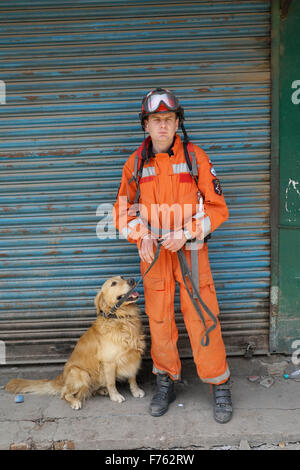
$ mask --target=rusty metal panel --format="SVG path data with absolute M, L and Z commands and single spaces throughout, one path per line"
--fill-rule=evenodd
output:
M 6 343 L 7 363 L 57 362 L 66 358 L 80 335 L 95 318 L 93 299 L 97 290 L 108 276 L 119 274 L 139 276 L 139 263 L 136 247 L 123 240 L 113 238 L 114 230 L 103 207 L 112 207 L 116 197 L 123 164 L 143 138 L 138 118 L 142 96 L 150 89 L 160 86 L 175 90 L 186 111 L 186 127 L 192 139 L 208 153 L 218 173 L 230 211 L 230 219 L 214 233 L 210 243 L 210 258 L 220 305 L 223 334 L 229 354 L 241 354 L 249 343 L 254 343 L 258 353 L 268 350 L 270 253 L 270 0 L 253 1 L 125 1 L 17 0 L 0 2 L 0 31 L 1 80 L 6 84 L 6 105 L 0 105 L 1 130 L 0 151 L 0 339 Z M 191 355 L 177 295 L 175 304 L 181 355 Z M 107 222 L 109 238 L 100 240 L 95 233 L 101 219 Z M 140 305 L 143 310 L 143 292 L 140 288 Z M 148 333 L 145 314 L 143 318 Z

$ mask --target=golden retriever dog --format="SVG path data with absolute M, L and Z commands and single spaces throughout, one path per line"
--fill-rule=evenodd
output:
M 115 276 L 105 282 L 95 298 L 95 304 L 97 311 L 97 318 L 90 328 L 80 338 L 64 368 L 63 373 L 53 380 L 35 380 L 13 379 L 4 388 L 11 393 L 31 393 L 49 395 L 59 395 L 75 410 L 81 409 L 83 400 L 96 393 L 109 396 L 111 400 L 120 403 L 126 399 L 116 389 L 116 380 L 128 380 L 131 392 L 134 397 L 144 397 L 144 392 L 138 386 L 136 382 L 136 375 L 141 363 L 141 357 L 145 347 L 145 342 L 137 304 L 138 292 L 133 292 L 115 312 L 115 316 L 109 316 L 109 312 L 116 304 L 135 284 L 133 279 L 126 280 L 119 276 Z

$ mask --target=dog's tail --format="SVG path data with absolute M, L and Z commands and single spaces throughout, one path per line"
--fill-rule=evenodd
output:
M 11 393 L 31 393 L 43 395 L 56 395 L 60 394 L 63 385 L 61 376 L 60 376 L 53 380 L 46 380 L 48 379 L 40 380 L 36 380 L 14 379 L 12 380 L 6 385 L 5 390 Z

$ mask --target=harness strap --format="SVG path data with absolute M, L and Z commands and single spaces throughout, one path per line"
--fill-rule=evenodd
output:
M 197 247 L 198 241 L 194 240 L 190 242 L 191 246 L 191 268 L 193 280 L 195 285 L 199 287 L 199 270 L 198 255 L 198 251 Z M 197 293 L 193 286 L 193 297 L 197 299 Z
M 133 176 L 128 180 L 127 191 L 127 199 L 130 204 L 131 202 L 129 196 L 129 186 L 134 180 L 137 186 L 137 189 L 134 200 L 134 204 L 138 203 L 140 195 L 140 186 L 139 181 L 141 177 L 145 159 L 145 152 L 147 143 L 143 142 L 143 144 L 137 149 L 134 162 L 134 169 Z
M 190 155 L 192 156 L 192 174 L 196 181 L 197 183 L 198 179 L 198 170 L 196 158 L 195 153 L 194 151 L 190 151 Z
M 198 170 L 196 158 L 193 145 L 190 141 L 188 143 L 184 141 L 183 144 L 185 157 L 190 173 L 192 177 L 195 181 L 198 186 Z
M 135 181 L 137 185 L 138 193 L 139 191 L 139 186 L 137 176 L 138 167 L 138 163 L 139 159 L 138 160 L 137 153 L 135 157 L 134 167 L 134 171 L 133 176 L 129 179 L 127 187 L 127 199 L 130 204 L 131 202 L 129 196 L 129 187 L 132 182 Z M 136 200 L 136 197 L 135 198 Z

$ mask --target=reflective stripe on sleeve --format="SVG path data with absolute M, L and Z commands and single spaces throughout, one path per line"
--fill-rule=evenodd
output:
M 206 214 L 202 211 L 200 212 L 199 210 L 193 217 L 193 218 L 198 220 L 201 219 L 203 234 L 204 234 L 203 238 L 204 238 L 211 233 L 211 222 L 209 216 L 205 215 Z
M 137 224 L 142 223 L 142 221 L 139 216 L 129 222 L 127 226 L 122 229 L 121 232 L 124 237 L 124 238 L 128 239 L 128 237 L 132 231 L 132 230 Z

